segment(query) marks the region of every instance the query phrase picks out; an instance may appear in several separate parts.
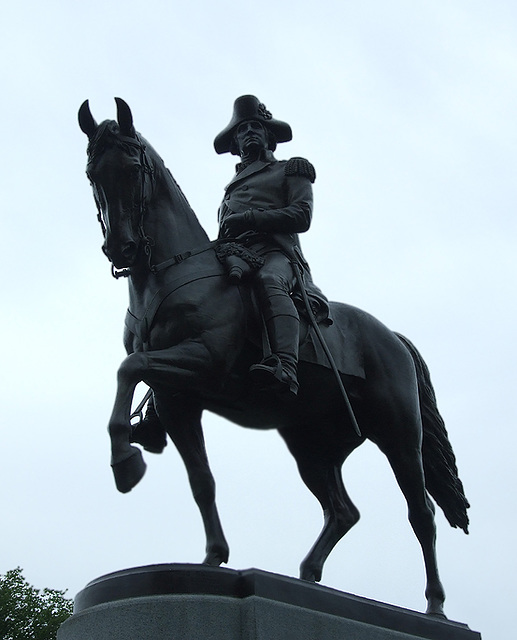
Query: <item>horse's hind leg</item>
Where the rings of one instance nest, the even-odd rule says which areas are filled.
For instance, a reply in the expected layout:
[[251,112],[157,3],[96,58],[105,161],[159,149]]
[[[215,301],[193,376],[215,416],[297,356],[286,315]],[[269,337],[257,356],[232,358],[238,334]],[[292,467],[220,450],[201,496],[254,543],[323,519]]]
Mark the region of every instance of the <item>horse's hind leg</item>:
[[406,499],[408,507],[408,518],[422,549],[426,571],[427,581],[425,594],[428,604],[427,613],[444,617],[443,604],[445,600],[445,593],[439,577],[435,545],[436,541],[435,508],[425,488],[425,481],[420,447],[412,448],[399,442],[397,447],[390,446],[390,450],[382,449],[388,458],[399,485]]
[[222,529],[215,501],[215,482],[210,469],[205,447],[201,423],[201,410],[194,398],[177,395],[172,398],[156,394],[156,407],[160,420],[169,434],[184,462],[187,472],[193,495],[201,514],[206,534],[206,556],[203,563],[216,566],[228,562],[229,548]]
[[342,537],[358,522],[360,515],[358,510],[349,498],[342,480],[341,467],[344,460],[357,445],[355,444],[345,451],[332,451],[328,441],[324,442],[321,436],[315,442],[313,437],[308,438],[300,432],[294,433],[281,433],[297,463],[300,474],[305,484],[320,502],[324,516],[324,524],[319,536],[300,566],[300,578],[310,581],[320,581],[324,564],[329,554]]

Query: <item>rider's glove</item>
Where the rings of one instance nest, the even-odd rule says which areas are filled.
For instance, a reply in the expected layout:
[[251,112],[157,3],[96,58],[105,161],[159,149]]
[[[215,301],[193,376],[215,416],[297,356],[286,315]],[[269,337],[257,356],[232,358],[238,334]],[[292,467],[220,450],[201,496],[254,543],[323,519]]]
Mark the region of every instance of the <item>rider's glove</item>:
[[228,216],[224,223],[224,236],[238,236],[246,232],[255,230],[256,224],[253,209],[249,209],[242,213],[235,213]]

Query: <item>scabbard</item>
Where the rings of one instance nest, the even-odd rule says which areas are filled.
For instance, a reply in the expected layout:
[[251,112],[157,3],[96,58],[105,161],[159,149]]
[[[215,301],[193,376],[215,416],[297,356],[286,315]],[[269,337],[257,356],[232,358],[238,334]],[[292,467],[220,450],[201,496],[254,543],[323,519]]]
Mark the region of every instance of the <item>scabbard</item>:
[[324,351],[330,366],[333,371],[354,429],[354,430],[360,438],[362,435],[347,393],[342,381],[333,357],[312,311],[307,293],[304,285],[300,267],[296,259],[292,261],[292,265],[310,321],[316,335]]

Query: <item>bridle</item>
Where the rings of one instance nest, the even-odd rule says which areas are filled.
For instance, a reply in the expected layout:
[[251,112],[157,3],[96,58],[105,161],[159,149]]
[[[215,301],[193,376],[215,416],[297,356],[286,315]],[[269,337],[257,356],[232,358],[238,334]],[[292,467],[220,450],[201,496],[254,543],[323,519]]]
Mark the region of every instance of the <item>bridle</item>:
[[[156,182],[155,169],[148,156],[145,143],[134,129],[131,111],[128,105],[120,98],[115,98],[117,105],[117,123],[108,120],[98,126],[90,111],[88,99],[81,105],[78,116],[80,129],[88,136],[89,141],[88,150],[89,164],[93,162],[96,155],[102,152],[103,141],[107,128],[116,144],[121,143],[135,148],[139,151],[140,161],[139,167],[141,185],[138,218],[138,235],[143,245],[150,272],[156,274],[162,270],[179,263],[191,256],[201,253],[218,244],[217,240],[201,247],[175,255],[158,264],[153,264],[152,255],[152,249],[155,244],[153,239],[145,233],[144,224],[147,216],[149,200]],[[102,208],[98,198],[95,193],[95,185],[87,169],[87,174],[94,189],[94,197],[98,213],[97,217],[105,239],[108,231],[102,217]],[[131,268],[117,269],[111,262],[111,271],[114,278],[129,277],[131,273]],[[118,124],[117,130],[109,127]]]
[[[163,270],[180,263],[190,257],[204,252],[222,243],[226,244],[227,240],[216,240],[203,245],[203,246],[174,255],[170,258],[158,264],[153,264],[152,255],[152,248],[155,244],[153,239],[145,233],[144,225],[147,215],[149,199],[155,184],[155,170],[146,151],[146,145],[135,131],[134,137],[117,134],[115,140],[136,148],[139,152],[140,158],[140,178],[141,184],[138,217],[138,234],[143,244],[144,252],[147,258],[148,268],[152,274],[156,274]],[[128,277],[131,275],[131,268],[118,269],[111,263],[111,275],[116,279]],[[95,197],[98,212],[97,217],[104,237],[106,237],[107,230],[102,217],[102,212],[100,204]]]
[[[142,242],[150,271],[156,273],[156,268],[152,263],[152,247],[155,241],[145,233],[144,224],[148,207],[149,195],[154,186],[155,178],[155,172],[146,151],[146,146],[137,133],[135,133],[135,137],[117,135],[116,140],[136,148],[139,152],[140,158],[140,179],[141,183],[140,194],[140,200],[138,206],[138,234]],[[116,279],[123,277],[129,277],[132,273],[130,268],[117,269],[112,262],[111,267],[112,276]],[[98,212],[97,216],[104,238],[106,237],[107,231],[106,227],[102,218],[102,213],[100,205],[96,197],[95,200]]]

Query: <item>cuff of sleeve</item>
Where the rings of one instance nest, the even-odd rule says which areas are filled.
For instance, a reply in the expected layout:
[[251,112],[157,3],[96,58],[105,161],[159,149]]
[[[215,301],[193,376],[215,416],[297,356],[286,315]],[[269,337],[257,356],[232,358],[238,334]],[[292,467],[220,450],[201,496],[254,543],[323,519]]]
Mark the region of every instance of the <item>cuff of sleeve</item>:
[[252,229],[256,229],[256,219],[255,214],[256,210],[254,209],[249,209],[244,213],[244,217],[245,221],[251,230]]
[[251,217],[251,222],[254,228],[259,231],[263,230],[263,226],[267,219],[267,214],[266,210],[262,209],[250,209]]

